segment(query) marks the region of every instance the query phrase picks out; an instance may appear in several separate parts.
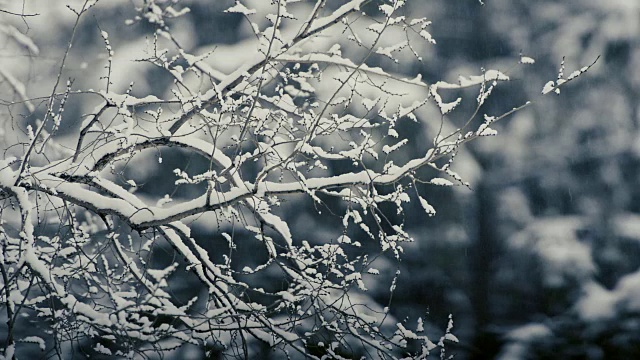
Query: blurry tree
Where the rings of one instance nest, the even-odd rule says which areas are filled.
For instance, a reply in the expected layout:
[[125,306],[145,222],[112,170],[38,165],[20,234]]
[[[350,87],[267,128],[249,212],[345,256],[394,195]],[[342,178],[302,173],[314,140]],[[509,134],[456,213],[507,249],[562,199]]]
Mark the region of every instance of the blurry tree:
[[[392,303],[398,273],[393,268],[403,255],[403,244],[414,241],[405,228],[405,211],[417,203],[427,217],[437,213],[424,194],[425,187],[469,186],[451,167],[462,145],[478,138],[497,134],[491,125],[532,103],[514,103],[501,112],[484,110],[490,95],[510,78],[505,71],[480,69],[453,82],[424,82],[419,74],[403,74],[402,62],[421,63],[424,49],[435,44],[428,18],[412,18],[403,0],[193,2],[194,12],[178,1],[147,0],[140,2],[78,0],[65,2],[29,2],[7,5],[1,30],[7,59],[1,68],[5,155],[0,167],[1,213],[1,288],[4,358],[30,355],[35,345],[49,356],[68,357],[72,354],[134,356],[204,354],[212,358],[266,356],[324,358],[425,358],[435,350],[444,357],[445,341],[455,341],[450,318],[446,330],[434,336],[421,316],[412,324],[395,320],[389,306],[378,305],[367,294],[368,286],[387,293],[387,305]],[[546,83],[543,93],[551,93],[586,71],[586,67]],[[433,136],[417,140],[409,129],[429,127]],[[391,280],[381,289],[375,278],[390,273]],[[534,59],[523,56],[509,65],[530,64]]]
[[[638,347],[630,339],[640,336],[636,306],[629,301],[640,266],[640,232],[638,226],[638,150],[639,121],[637,100],[640,89],[638,62],[640,58],[640,3],[632,1],[520,1],[498,0],[490,3],[492,18],[484,17],[490,32],[477,34],[477,39],[490,38],[511,52],[523,51],[536,57],[535,70],[542,73],[552,71],[563,58],[567,64],[589,62],[600,56],[599,64],[581,85],[563,92],[561,99],[545,98],[541,106],[531,107],[496,127],[502,136],[491,142],[476,143],[472,150],[484,169],[481,181],[488,190],[484,199],[476,192],[479,204],[496,203],[477,219],[488,219],[478,229],[489,229],[490,235],[478,233],[477,246],[485,251],[489,240],[494,246],[493,254],[477,261],[489,274],[484,280],[482,296],[488,306],[484,308],[484,324],[475,330],[478,359],[500,355],[504,359],[533,358],[638,358]],[[524,83],[512,82],[514,96],[527,98],[538,93],[545,79],[532,78]],[[505,60],[488,48],[484,62],[492,66]]]

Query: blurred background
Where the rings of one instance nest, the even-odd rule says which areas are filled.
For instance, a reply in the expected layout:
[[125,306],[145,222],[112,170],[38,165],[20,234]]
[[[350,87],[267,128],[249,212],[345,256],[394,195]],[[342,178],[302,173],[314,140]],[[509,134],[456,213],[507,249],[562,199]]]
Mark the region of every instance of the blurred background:
[[[409,55],[391,70],[412,76],[419,72],[428,83],[440,80],[455,81],[459,75],[478,74],[481,68],[498,69],[510,75],[513,81],[499,86],[489,100],[486,112],[496,116],[530,99],[535,104],[494,125],[499,136],[470,142],[457,158],[455,168],[471,187],[420,189],[439,212],[429,219],[417,203],[406,214],[406,228],[417,241],[407,245],[399,263],[391,256],[377,260],[389,271],[367,286],[369,299],[385,307],[389,300],[389,289],[396,267],[400,272],[390,312],[398,319],[426,316],[433,325],[443,328],[450,313],[454,316],[454,333],[460,340],[448,352],[458,359],[640,359],[640,0],[487,0],[484,6],[473,0],[408,1],[405,10],[414,17],[425,16],[434,23],[428,28],[438,44],[421,47],[422,62]],[[112,77],[113,91],[123,91],[135,80],[135,94],[165,95],[172,83],[163,70],[132,60],[150,55],[143,52],[154,28],[138,21],[127,27],[123,22],[136,16],[131,1],[104,1],[80,24],[65,76],[75,79],[74,88],[100,88],[104,83],[106,53],[100,31],[106,30],[115,53]],[[73,24],[73,16],[60,2],[24,1],[26,12],[42,12],[47,17],[19,18],[1,14],[0,68],[25,83],[29,97],[48,96]],[[246,21],[237,14],[222,14],[234,1],[186,0],[179,3],[191,8],[191,12],[170,25],[184,48],[198,54],[213,50],[212,60],[222,72],[231,72],[242,60],[243,43],[253,36]],[[322,233],[334,220],[319,216],[310,201],[292,208],[286,217],[295,234]],[[163,153],[165,167],[127,168],[130,178],[171,176],[172,169],[187,162],[194,173],[207,167],[183,152]],[[563,87],[560,95],[540,96],[544,83],[555,79],[563,58],[569,73],[600,59],[587,74]],[[72,134],[95,103],[76,98],[69,103],[59,135]],[[2,137],[9,146],[35,116],[22,117],[3,108]],[[428,110],[414,123],[406,122],[411,145],[434,136]],[[171,183],[142,186],[139,191],[188,198],[200,190],[176,187]],[[195,238],[206,239],[220,229],[197,220],[193,225]],[[461,124],[473,109],[462,107],[449,120]],[[12,28],[31,37],[33,44],[11,40]],[[516,66],[521,54],[535,58],[535,64]],[[373,57],[370,65],[392,64]],[[0,87],[8,88],[7,77],[2,75]],[[337,7],[341,1],[328,1],[329,7]],[[250,249],[243,256],[252,264]],[[416,151],[420,148],[408,146],[403,151]],[[363,10],[375,15],[374,6]],[[256,8],[261,1],[247,1]]]

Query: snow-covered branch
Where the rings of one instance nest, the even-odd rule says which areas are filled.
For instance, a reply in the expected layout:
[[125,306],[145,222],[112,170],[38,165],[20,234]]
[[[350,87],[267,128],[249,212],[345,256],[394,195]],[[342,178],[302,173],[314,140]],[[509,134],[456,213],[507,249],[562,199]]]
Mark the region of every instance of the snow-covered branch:
[[[399,65],[408,58],[422,60],[416,49],[435,46],[426,18],[408,19],[404,0],[294,1],[247,2],[238,0],[229,8],[214,14],[217,21],[247,21],[246,37],[233,40],[245,46],[228,45],[215,34],[198,33],[202,40],[185,41],[185,23],[193,14],[178,1],[147,0],[140,8],[113,9],[120,5],[106,1],[84,1],[81,7],[64,8],[64,15],[50,17],[71,36],[49,80],[54,89],[42,97],[20,63],[0,70],[7,98],[3,115],[13,126],[0,167],[2,288],[0,302],[7,310],[9,333],[14,333],[19,318],[47,319],[47,330],[23,340],[54,351],[86,340],[94,354],[130,357],[155,351],[163,353],[187,344],[213,352],[249,357],[257,341],[286,354],[297,352],[309,358],[339,358],[348,348],[386,358],[427,357],[429,352],[456,338],[448,331],[437,344],[423,334],[422,318],[414,331],[394,320],[388,309],[378,309],[367,294],[370,278],[381,273],[370,259],[379,255],[400,260],[404,243],[414,241],[401,216],[417,200],[428,216],[435,216],[438,204],[429,202],[416,184],[435,186],[470,185],[453,168],[458,150],[468,142],[497,133],[490,125],[532,103],[528,102],[500,115],[486,114],[485,103],[495,88],[510,80],[507,71],[478,69],[479,75],[460,76],[457,83],[423,81],[421,71],[409,74]],[[92,48],[76,53],[72,35],[91,25],[86,14],[102,11],[130,15],[95,31]],[[50,36],[35,31],[34,39],[15,35],[19,51],[28,51],[38,61],[38,36]],[[451,115],[470,100],[472,110],[461,127]],[[136,53],[146,40],[146,50],[134,61],[119,59],[119,46]],[[589,67],[545,87],[545,94],[583,74]],[[316,234],[309,230],[317,218],[336,222]],[[4,356],[10,358],[19,343],[11,334]],[[82,77],[80,70],[97,65],[105,68]],[[409,121],[413,128],[428,129],[419,135],[403,129]],[[123,23],[130,25],[131,35],[118,34]]]

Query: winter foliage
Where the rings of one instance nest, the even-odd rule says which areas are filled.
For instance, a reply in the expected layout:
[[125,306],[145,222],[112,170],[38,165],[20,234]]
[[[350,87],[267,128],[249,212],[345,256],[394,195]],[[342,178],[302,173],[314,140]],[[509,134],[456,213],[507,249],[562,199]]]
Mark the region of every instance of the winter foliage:
[[[29,69],[19,62],[0,68],[3,119],[12,126],[4,129],[5,155],[0,166],[1,221],[0,236],[1,306],[6,360],[36,348],[51,356],[65,357],[74,352],[122,357],[165,355],[191,345],[212,356],[248,358],[265,346],[280,355],[295,358],[427,358],[430,354],[444,358],[446,345],[457,341],[452,317],[439,335],[429,334],[420,315],[408,321],[394,319],[388,307],[374,306],[366,291],[390,267],[377,268],[376,257],[387,256],[400,262],[404,244],[415,241],[404,225],[404,211],[416,201],[427,217],[438,216],[438,204],[420,191],[421,186],[470,188],[464,174],[454,171],[456,156],[467,142],[498,134],[493,124],[532,104],[537,98],[515,105],[507,112],[489,114],[485,106],[495,89],[511,79],[510,71],[535,64],[533,57],[515,55],[508,69],[478,69],[453,81],[425,81],[419,72],[407,75],[396,66],[408,61],[423,62],[422,51],[442,43],[429,32],[432,19],[412,18],[403,0],[301,1],[297,0],[239,1],[220,9],[219,15],[243,22],[247,37],[240,43],[205,49],[185,40],[181,32],[192,12],[186,2],[151,0],[128,2],[88,0],[23,9],[16,5],[0,15],[13,21],[0,25],[0,33],[14,53],[28,55],[36,63],[43,54],[42,42],[17,24],[35,22],[38,16],[59,15],[68,46],[59,58],[45,60],[56,68],[45,90],[29,88]],[[129,44],[141,57],[124,61],[106,26],[89,35],[77,33],[92,21],[93,12],[119,10],[114,26],[145,30],[146,41]],[[289,215],[302,205],[316,209],[311,219],[327,219],[330,229],[300,234],[289,223]],[[563,60],[558,75],[535,96],[560,92],[561,87],[590,70],[591,64],[567,74]],[[434,137],[415,143],[403,128],[407,122],[438,129]],[[141,68],[152,70],[167,89],[128,81]],[[545,248],[536,253],[559,267],[567,266],[562,253]],[[73,50],[80,35],[97,45],[92,53],[79,54]],[[92,79],[81,79],[72,69],[93,66]],[[573,264],[588,274],[593,266],[578,259]],[[565,256],[585,250],[577,241]],[[513,246],[527,247],[528,241],[524,233]],[[466,119],[461,126],[450,120],[453,113]],[[193,235],[194,227],[209,229],[206,236]],[[240,249],[250,249],[251,258],[239,257]],[[180,285],[194,279],[198,289]],[[395,277],[388,292],[391,300],[395,287]],[[548,281],[564,281],[549,275]]]

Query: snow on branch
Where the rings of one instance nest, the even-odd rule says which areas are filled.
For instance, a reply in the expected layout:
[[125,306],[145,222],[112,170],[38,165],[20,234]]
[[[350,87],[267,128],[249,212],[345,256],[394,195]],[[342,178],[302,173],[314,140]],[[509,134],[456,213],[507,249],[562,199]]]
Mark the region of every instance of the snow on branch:
[[[420,71],[408,74],[402,64],[407,58],[422,64],[419,49],[437,44],[426,29],[431,21],[408,18],[408,0],[315,1],[311,4],[290,0],[255,2],[236,1],[229,7],[210,14],[218,22],[239,17],[250,24],[250,51],[215,38],[216,49],[185,41],[185,22],[198,20],[181,1],[150,0],[130,11],[136,14],[127,24],[147,23],[130,29],[126,37],[117,26],[86,33],[101,50],[76,51],[70,38],[55,75],[42,83],[54,85],[50,95],[33,100],[28,77],[11,67],[0,67],[0,76],[14,99],[2,114],[13,125],[0,167],[1,225],[3,287],[0,298],[10,318],[46,319],[47,331],[25,335],[24,341],[46,349],[86,342],[96,354],[131,358],[170,351],[187,344],[232,356],[243,353],[248,358],[261,343],[285,355],[295,352],[311,358],[338,358],[348,347],[390,358],[423,357],[455,340],[451,320],[438,342],[426,336],[421,318],[415,327],[397,321],[367,294],[373,277],[386,270],[374,268],[372,259],[384,253],[391,259],[402,259],[404,244],[415,240],[401,218],[417,204],[423,215],[438,217],[438,204],[421,191],[426,187],[471,186],[453,169],[458,151],[469,141],[497,134],[493,124],[532,103],[517,106],[503,114],[485,115],[485,102],[510,76],[504,71],[479,69],[480,75],[460,76],[457,83],[424,81]],[[89,0],[75,13],[71,34],[84,29],[86,14],[121,5]],[[85,60],[105,67],[96,78],[67,79]],[[542,93],[557,92],[560,86],[582,75],[590,66],[564,77],[564,61],[557,80],[546,85]],[[11,34],[38,62],[37,31],[29,37]],[[135,62],[120,60],[118,47],[140,49],[147,37],[147,48]],[[218,50],[231,51],[228,69],[212,60]],[[145,71],[130,70],[131,63],[149,65],[154,78],[149,80]],[[5,358],[20,348],[19,343],[10,336]],[[456,112],[468,119],[457,128],[449,117]],[[316,219],[336,223],[314,233]],[[470,100],[472,110],[468,116],[460,105]],[[532,64],[531,58],[518,57],[514,63]],[[410,123],[412,129],[430,129],[412,133],[403,127]],[[469,99],[462,89],[479,92]],[[318,341],[329,333],[334,342]],[[7,322],[11,334],[18,321]],[[70,26],[53,15],[61,28]],[[324,355],[309,355],[311,347]],[[26,107],[28,116],[15,116]],[[51,58],[41,60],[50,68]]]

